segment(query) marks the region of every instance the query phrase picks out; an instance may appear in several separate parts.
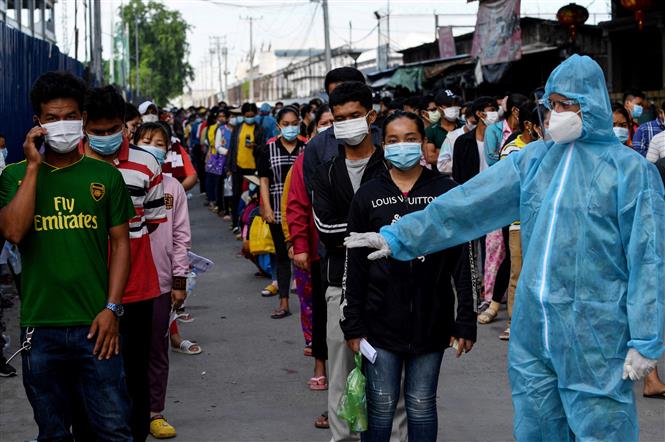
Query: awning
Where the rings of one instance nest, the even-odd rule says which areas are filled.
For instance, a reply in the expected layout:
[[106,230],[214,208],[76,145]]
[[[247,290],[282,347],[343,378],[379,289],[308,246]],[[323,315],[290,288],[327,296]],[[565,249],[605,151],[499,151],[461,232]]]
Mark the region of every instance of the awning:
[[421,86],[424,79],[424,71],[423,67],[412,67],[408,68],[399,68],[390,78],[386,84],[386,86],[392,87],[396,87],[400,86],[405,88],[412,92],[415,92],[421,89]]
[[389,82],[391,78],[390,76],[386,76],[379,79],[369,84],[370,88],[379,88],[383,87]]

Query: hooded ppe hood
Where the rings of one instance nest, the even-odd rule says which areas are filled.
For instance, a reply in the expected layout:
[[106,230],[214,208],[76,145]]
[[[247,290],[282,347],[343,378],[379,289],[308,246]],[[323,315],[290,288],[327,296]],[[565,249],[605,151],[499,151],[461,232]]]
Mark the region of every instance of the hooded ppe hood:
[[604,75],[600,66],[594,60],[587,56],[581,56],[574,54],[554,69],[546,83],[544,97],[546,105],[551,94],[557,93],[571,99],[575,99],[580,103],[583,126],[582,134],[579,140],[595,143],[617,142],[613,133],[612,112]]

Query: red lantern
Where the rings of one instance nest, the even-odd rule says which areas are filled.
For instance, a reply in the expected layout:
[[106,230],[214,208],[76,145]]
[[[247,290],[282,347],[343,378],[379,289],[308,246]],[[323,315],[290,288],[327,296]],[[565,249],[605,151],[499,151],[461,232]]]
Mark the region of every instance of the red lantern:
[[557,13],[557,18],[560,24],[567,28],[569,30],[571,41],[575,42],[576,36],[577,28],[583,24],[588,20],[589,16],[588,10],[584,7],[573,3],[571,3],[559,9]]
[[644,11],[650,9],[653,5],[653,0],[621,0],[621,5],[625,8],[631,11],[634,11],[635,19],[637,21],[639,30],[642,31],[644,27]]

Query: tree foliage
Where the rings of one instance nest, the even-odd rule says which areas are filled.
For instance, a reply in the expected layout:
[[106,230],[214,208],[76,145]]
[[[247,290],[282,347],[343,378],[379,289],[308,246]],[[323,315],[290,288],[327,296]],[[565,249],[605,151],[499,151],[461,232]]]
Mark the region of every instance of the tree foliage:
[[191,28],[182,17],[179,11],[170,10],[162,4],[151,0],[145,3],[141,0],[132,0],[127,4],[120,7],[120,16],[129,29],[129,39],[130,53],[132,57],[129,80],[132,87],[136,91],[135,32],[138,27],[139,71],[139,89],[142,96],[150,97],[160,106],[165,106],[169,98],[180,95],[187,82],[193,79],[193,70],[187,59],[189,45],[187,41],[187,31]]

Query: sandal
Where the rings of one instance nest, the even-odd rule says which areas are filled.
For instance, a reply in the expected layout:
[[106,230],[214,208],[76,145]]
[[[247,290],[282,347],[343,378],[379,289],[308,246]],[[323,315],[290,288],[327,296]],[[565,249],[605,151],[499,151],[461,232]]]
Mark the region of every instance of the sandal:
[[311,346],[306,346],[303,352],[304,356],[309,357],[313,356],[312,355],[312,350]]
[[508,341],[510,338],[510,327],[509,327],[504,330],[504,331],[499,337],[500,340]]
[[154,438],[159,439],[165,439],[172,438],[176,436],[176,431],[174,427],[167,422],[165,418],[161,415],[157,415],[152,417],[150,421],[150,433]]
[[[172,351],[190,355],[196,355],[201,353],[202,351],[201,347],[196,343],[189,340],[183,340],[179,347],[172,347]],[[191,349],[196,346],[196,350]]]
[[329,429],[328,413],[324,412],[315,420],[314,425],[316,428],[323,429]]
[[287,310],[280,308],[280,309],[273,311],[273,312],[270,317],[273,319],[281,319],[287,317],[291,315],[291,311]]
[[491,308],[488,308],[478,316],[478,323],[483,324],[488,324],[494,321],[498,313],[497,311]]
[[278,294],[278,288],[272,283],[267,286],[261,291],[261,295],[264,297],[270,297],[274,296]]
[[323,391],[328,389],[328,385],[327,378],[326,376],[321,376],[317,377],[314,377],[310,378],[308,382],[309,388],[310,390],[315,391]]
[[183,323],[190,323],[194,321],[195,319],[188,313],[184,312],[182,313],[178,313],[176,317],[177,320]]

